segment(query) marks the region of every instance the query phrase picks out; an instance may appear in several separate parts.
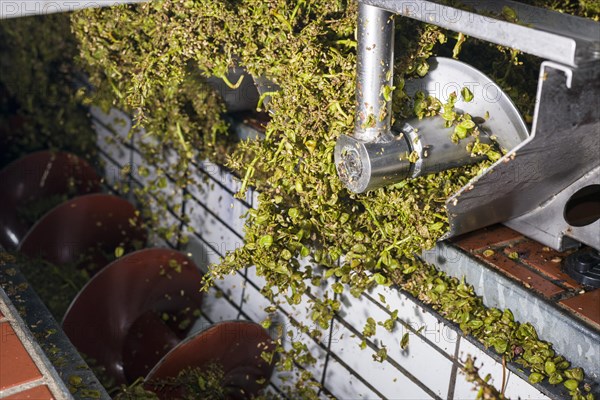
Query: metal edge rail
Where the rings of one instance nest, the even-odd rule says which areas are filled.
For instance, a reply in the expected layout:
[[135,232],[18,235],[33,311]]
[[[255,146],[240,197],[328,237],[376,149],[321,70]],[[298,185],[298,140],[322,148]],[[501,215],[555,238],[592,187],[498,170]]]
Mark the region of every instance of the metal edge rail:
[[[527,7],[511,1],[505,1],[468,3],[478,6],[475,12],[469,11],[427,0],[359,0],[359,3],[370,5],[392,13],[429,23],[470,36],[515,49],[552,61],[574,67],[585,62],[600,58],[600,24],[587,21],[583,19],[533,7]],[[506,6],[515,10],[518,14],[522,10],[526,25],[505,21],[492,16],[480,15],[485,12],[491,15]],[[579,36],[575,34],[574,26],[583,27]]]
[[36,15],[44,15],[65,12],[71,12],[78,9],[89,8],[94,8],[111,6],[121,4],[126,4],[142,2],[146,0],[107,0],[75,1],[71,0],[63,1],[41,0],[35,1],[3,1],[0,4],[0,20],[5,19],[24,17]]
[[[592,393],[600,393],[600,331],[596,328],[561,308],[556,304],[534,294],[528,289],[516,283],[510,278],[477,260],[469,253],[448,242],[440,242],[432,249],[423,252],[421,259],[452,277],[463,279],[474,287],[476,293],[481,296],[486,306],[511,310],[516,320],[534,325],[541,339],[552,343],[554,349],[565,356],[576,366],[584,368],[587,382],[592,386]],[[565,398],[566,394],[562,385],[553,386],[546,383],[535,385],[551,398]],[[519,373],[522,378],[526,379],[526,375]]]

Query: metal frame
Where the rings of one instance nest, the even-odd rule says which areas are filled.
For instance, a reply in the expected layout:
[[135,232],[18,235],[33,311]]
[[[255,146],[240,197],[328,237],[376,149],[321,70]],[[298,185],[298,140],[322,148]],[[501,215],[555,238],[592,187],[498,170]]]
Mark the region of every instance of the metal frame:
[[[600,23],[510,1],[474,0],[465,2],[465,9],[443,5],[436,1],[414,0],[359,0],[358,49],[358,70],[356,110],[356,129],[353,139],[368,147],[389,137],[391,114],[391,99],[383,93],[382,86],[392,86],[394,14],[429,23],[497,44],[517,49],[545,59],[540,72],[537,102],[531,136],[512,149],[500,160],[450,198],[447,203],[450,219],[450,228],[444,239],[495,223],[511,221],[508,225],[558,250],[575,245],[580,241],[600,250],[600,220],[583,229],[570,227],[559,210],[565,206],[552,201],[571,188],[598,182],[598,175],[591,173],[600,163]],[[501,14],[504,7],[510,7],[518,17],[518,22],[508,22],[493,16]],[[552,202],[553,215],[544,214],[544,225],[539,220],[541,213]],[[359,168],[369,168],[367,159]]]
[[[391,100],[384,98],[381,88],[385,86],[393,86],[394,32],[394,15],[404,16],[504,46],[511,47],[547,60],[573,67],[592,61],[600,59],[600,31],[597,22],[509,1],[480,0],[463,2],[467,8],[474,8],[476,12],[468,11],[425,0],[359,0],[357,72],[357,113],[355,138],[370,141],[390,130],[391,108]],[[505,6],[514,9],[519,18],[520,23],[513,23],[486,15],[500,14]],[[364,129],[369,115],[378,116],[374,129]]]
[[[377,8],[383,13],[392,13],[435,25],[467,35],[504,46],[514,48],[550,61],[554,61],[569,66],[575,67],[588,61],[597,60],[600,56],[600,41],[597,22],[590,20],[539,8],[507,0],[463,0],[464,9],[444,5],[439,1],[413,0],[358,0],[361,5]],[[518,23],[510,22],[491,16],[501,14],[504,6],[514,10],[518,18]]]

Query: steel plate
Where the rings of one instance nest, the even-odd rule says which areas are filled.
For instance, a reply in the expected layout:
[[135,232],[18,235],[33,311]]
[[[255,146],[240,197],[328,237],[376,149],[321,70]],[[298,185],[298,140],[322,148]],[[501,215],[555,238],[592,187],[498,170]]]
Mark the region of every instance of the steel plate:
[[[518,110],[512,101],[499,86],[483,73],[469,65],[457,60],[441,57],[434,57],[429,59],[430,71],[424,78],[406,81],[406,92],[412,96],[419,90],[437,98],[444,103],[447,102],[453,92],[457,94],[457,101],[455,107],[457,111],[468,113],[476,120],[483,121],[479,126],[489,134],[496,136],[499,144],[506,149],[510,150],[522,142],[530,135],[525,123]],[[468,87],[474,96],[471,102],[465,102],[460,94],[463,87]],[[488,113],[490,118],[485,119]]]

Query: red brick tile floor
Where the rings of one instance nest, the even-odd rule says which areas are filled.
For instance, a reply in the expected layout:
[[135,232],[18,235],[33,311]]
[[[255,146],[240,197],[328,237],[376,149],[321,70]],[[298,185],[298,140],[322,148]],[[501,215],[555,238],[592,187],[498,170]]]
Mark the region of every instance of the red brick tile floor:
[[0,390],[4,390],[40,379],[42,376],[38,368],[9,322],[0,323]]
[[600,329],[600,289],[590,289],[578,283],[561,270],[562,260],[573,251],[558,252],[528,238],[513,230],[501,225],[497,225],[461,236],[452,240],[455,245],[473,255],[491,267],[518,282],[530,290],[557,304],[586,322]]
[[39,364],[34,360],[38,359],[21,338],[25,337],[16,332],[23,327],[10,317],[9,307],[0,296],[0,306],[4,311],[0,310],[0,399],[23,400],[29,399],[34,400],[51,400],[55,399],[47,385],[43,375],[40,371]]
[[3,400],[53,400],[55,399],[49,389],[47,385],[41,385],[43,386],[38,386],[28,390],[8,396],[3,398]]

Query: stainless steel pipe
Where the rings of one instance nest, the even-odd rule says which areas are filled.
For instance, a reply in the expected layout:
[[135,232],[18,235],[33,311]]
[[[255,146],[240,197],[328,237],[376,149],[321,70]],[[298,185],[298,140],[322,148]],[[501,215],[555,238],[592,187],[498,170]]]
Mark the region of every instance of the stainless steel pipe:
[[383,136],[389,135],[392,109],[391,104],[391,90],[393,83],[394,39],[395,26],[393,13],[359,2],[358,19],[357,80],[356,91],[357,106],[355,124],[355,138],[371,142],[377,140]]

